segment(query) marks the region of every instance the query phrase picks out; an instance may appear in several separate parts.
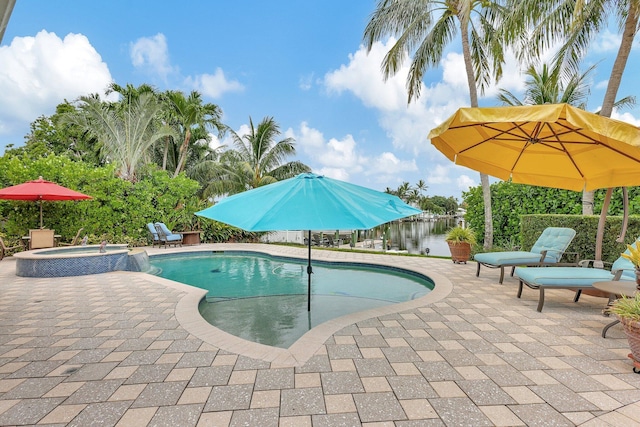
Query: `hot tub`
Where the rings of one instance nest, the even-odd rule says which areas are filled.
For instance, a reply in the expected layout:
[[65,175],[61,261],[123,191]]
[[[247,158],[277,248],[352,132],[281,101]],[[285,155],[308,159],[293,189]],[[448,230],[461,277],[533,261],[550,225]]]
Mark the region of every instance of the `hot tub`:
[[96,274],[122,270],[130,270],[129,251],[126,244],[110,244],[105,247],[106,251],[101,254],[99,245],[76,246],[61,248],[49,248],[20,252],[13,255],[16,260],[16,275],[24,277],[58,277]]

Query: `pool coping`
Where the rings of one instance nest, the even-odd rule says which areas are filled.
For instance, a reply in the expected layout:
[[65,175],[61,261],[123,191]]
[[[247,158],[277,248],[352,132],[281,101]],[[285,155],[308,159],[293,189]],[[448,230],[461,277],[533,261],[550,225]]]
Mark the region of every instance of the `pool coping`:
[[[352,324],[368,319],[413,309],[435,303],[443,299],[453,291],[453,283],[446,277],[428,270],[426,265],[403,265],[402,269],[429,277],[435,285],[433,290],[424,296],[410,301],[374,308],[342,316],[320,324],[306,333],[287,349],[270,346],[249,341],[230,334],[208,323],[200,314],[198,308],[200,301],[208,294],[205,290],[142,272],[148,280],[186,293],[176,305],[175,312],[176,319],[185,330],[207,343],[226,351],[270,362],[273,367],[293,367],[302,365],[311,358],[334,333]],[[290,257],[303,260],[307,260],[307,248],[261,244],[208,244],[190,248],[180,248],[180,253],[210,251],[243,251],[276,256]],[[360,264],[374,264],[397,269],[397,256],[381,254],[355,253],[319,250],[313,250],[312,260],[341,263]],[[162,253],[169,254],[174,251],[151,251],[150,256]]]

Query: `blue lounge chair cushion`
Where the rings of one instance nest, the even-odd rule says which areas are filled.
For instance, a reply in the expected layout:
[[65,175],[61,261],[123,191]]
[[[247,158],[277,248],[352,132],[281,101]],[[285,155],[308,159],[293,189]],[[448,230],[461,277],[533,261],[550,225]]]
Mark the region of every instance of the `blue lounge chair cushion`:
[[[515,273],[518,277],[526,283],[536,286],[557,287],[562,288],[573,287],[591,287],[595,282],[602,281],[609,281],[614,280],[616,271],[623,270],[619,280],[636,281],[635,269],[632,263],[621,256],[612,264],[611,271],[595,268],[567,267],[536,267],[524,268],[520,267],[516,268]],[[628,248],[624,253],[629,253]]]
[[159,239],[157,232],[153,223],[148,223],[147,226],[149,231],[152,235],[154,241],[158,241]]
[[604,281],[610,281],[614,279],[614,275],[609,271],[603,269],[595,268],[567,267],[517,267],[515,271],[516,276],[528,284],[538,286],[565,288],[572,287],[591,287],[595,282]]
[[[490,265],[498,266],[507,265],[521,265],[534,264],[539,262],[550,263],[555,263],[559,262],[563,254],[575,236],[576,232],[572,228],[556,227],[548,227],[542,233],[533,246],[530,251],[518,251],[492,252],[476,254],[473,258],[478,262]],[[545,250],[547,251],[544,260],[540,261],[541,253]]]
[[[541,255],[540,253],[520,251],[507,251],[503,252],[492,252],[475,254],[474,259],[478,262],[486,264],[499,266],[502,265],[521,265],[534,264],[540,262]],[[559,260],[551,253],[546,253],[543,263],[555,263]]]
[[162,232],[162,233],[166,239],[167,242],[181,241],[182,239],[182,235],[180,234],[175,234],[170,231],[166,226],[164,223],[157,222],[159,223],[154,224],[159,227]]

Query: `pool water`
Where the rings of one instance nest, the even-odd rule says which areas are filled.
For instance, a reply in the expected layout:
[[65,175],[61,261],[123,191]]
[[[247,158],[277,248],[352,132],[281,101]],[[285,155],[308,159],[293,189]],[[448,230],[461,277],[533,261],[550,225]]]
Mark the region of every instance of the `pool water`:
[[199,307],[201,315],[211,324],[227,332],[245,339],[272,346],[287,348],[310,329],[328,320],[359,311],[391,304],[408,301],[424,296],[434,287],[433,282],[423,276],[402,270],[367,265],[327,263],[313,261],[311,312],[307,312],[307,295],[308,277],[306,271],[306,261],[249,253],[222,252],[152,256],[150,262],[159,276],[207,290],[208,294]]

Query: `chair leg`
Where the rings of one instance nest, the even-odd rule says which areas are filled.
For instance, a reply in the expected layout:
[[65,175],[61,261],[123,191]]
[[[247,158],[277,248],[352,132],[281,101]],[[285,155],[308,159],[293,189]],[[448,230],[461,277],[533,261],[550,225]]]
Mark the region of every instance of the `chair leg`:
[[537,310],[539,312],[541,312],[544,304],[544,288],[542,287],[539,288],[540,292],[539,299]]
[[499,284],[501,284],[503,283],[504,275],[504,266],[500,266],[500,273]]
[[516,266],[512,266],[511,272],[510,275],[512,278],[514,275]]
[[582,289],[578,289],[575,294],[573,302],[578,302],[579,299],[581,295]]
[[479,276],[481,265],[481,263],[479,262],[477,262],[477,266],[476,277],[480,277]]
[[519,282],[519,287],[517,295],[517,298],[521,298],[521,296],[523,289],[523,283],[521,279]]

